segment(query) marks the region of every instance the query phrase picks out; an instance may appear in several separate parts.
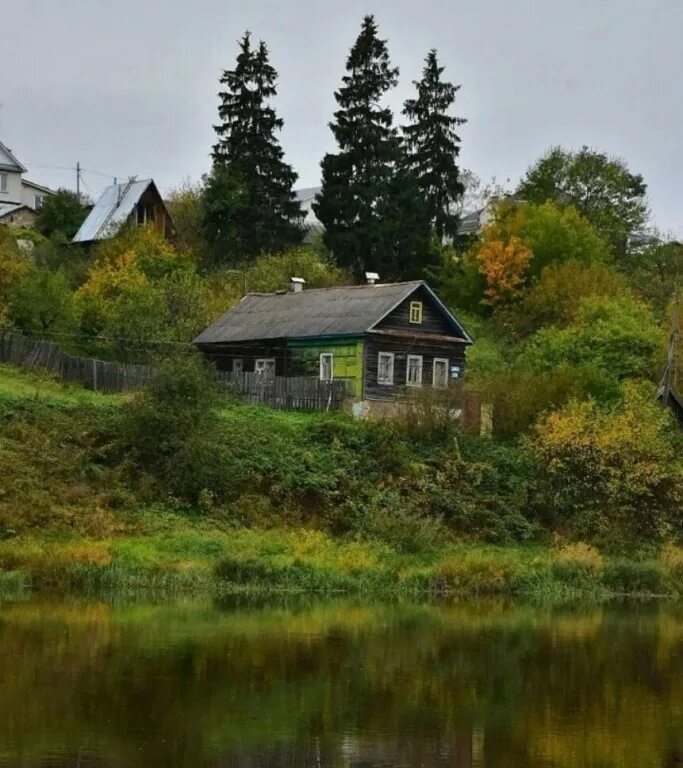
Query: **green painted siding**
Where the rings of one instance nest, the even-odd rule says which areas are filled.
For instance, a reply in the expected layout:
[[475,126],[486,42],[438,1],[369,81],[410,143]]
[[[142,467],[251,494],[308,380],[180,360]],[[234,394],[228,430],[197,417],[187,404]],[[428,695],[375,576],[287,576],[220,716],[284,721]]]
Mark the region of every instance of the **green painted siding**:
[[286,343],[290,354],[290,372],[303,375],[318,376],[319,372],[320,357],[321,353],[331,353],[334,357],[333,362],[334,379],[339,380],[343,379],[349,382],[349,388],[354,397],[360,397],[362,393],[363,367],[363,356],[364,344],[362,338],[356,338],[324,339],[317,338],[309,340],[291,340]]

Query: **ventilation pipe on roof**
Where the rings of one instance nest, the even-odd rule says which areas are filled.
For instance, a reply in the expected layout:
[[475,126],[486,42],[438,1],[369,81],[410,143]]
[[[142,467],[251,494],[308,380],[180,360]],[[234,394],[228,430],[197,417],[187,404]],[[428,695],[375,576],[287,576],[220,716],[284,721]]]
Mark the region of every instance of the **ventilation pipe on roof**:
[[365,274],[366,280],[368,285],[375,285],[379,280],[379,274],[375,272],[366,272]]
[[295,293],[299,293],[303,291],[303,287],[305,283],[305,279],[298,277],[291,277],[291,283],[292,291]]

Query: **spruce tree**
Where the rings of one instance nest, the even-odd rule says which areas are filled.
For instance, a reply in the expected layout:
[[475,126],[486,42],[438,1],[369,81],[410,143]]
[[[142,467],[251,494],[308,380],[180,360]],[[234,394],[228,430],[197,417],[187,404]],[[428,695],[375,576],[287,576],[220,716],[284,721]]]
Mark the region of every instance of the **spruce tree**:
[[386,257],[385,233],[381,217],[396,164],[400,156],[400,145],[391,110],[381,104],[382,97],[397,83],[398,69],[391,66],[386,41],[379,38],[374,16],[366,16],[359,35],[349,54],[342,87],[334,94],[339,107],[330,126],[339,147],[338,153],[326,155],[322,162],[322,189],[313,210],[325,227],[325,243],[334,253],[339,264],[351,268],[358,278],[367,270],[379,270]]
[[432,224],[441,242],[447,236],[454,237],[457,232],[457,218],[454,205],[465,190],[461,181],[458,160],[461,140],[455,130],[467,120],[449,114],[460,86],[442,80],[443,66],[439,66],[436,50],[431,50],[426,57],[422,80],[413,82],[417,89],[417,98],[406,100],[403,112],[412,122],[402,128],[409,153],[410,164],[417,176],[420,187],[427,204]]
[[[241,181],[246,202],[234,210],[234,200],[226,201],[226,206],[231,209],[233,240],[244,256],[251,257],[263,252],[277,252],[299,242],[304,234],[301,225],[301,210],[292,190],[298,175],[283,159],[284,154],[275,133],[284,125],[269,102],[276,94],[277,73],[270,63],[267,46],[261,41],[256,48],[252,48],[250,35],[247,31],[240,42],[240,50],[234,69],[225,71],[220,80],[221,86],[219,110],[220,124],[214,127],[218,138],[213,150],[214,171],[228,172],[233,178]],[[216,210],[216,200],[212,200],[214,214]]]

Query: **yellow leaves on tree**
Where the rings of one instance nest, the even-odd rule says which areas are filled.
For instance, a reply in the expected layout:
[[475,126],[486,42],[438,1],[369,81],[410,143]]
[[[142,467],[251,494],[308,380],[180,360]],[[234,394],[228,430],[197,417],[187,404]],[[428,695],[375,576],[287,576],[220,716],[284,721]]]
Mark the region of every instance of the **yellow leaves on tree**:
[[497,239],[485,241],[477,254],[477,259],[479,263],[479,271],[486,280],[486,288],[484,292],[488,302],[493,304],[512,299],[523,286],[527,269],[532,257],[532,252],[519,238],[512,236],[507,243]]
[[664,534],[683,505],[683,462],[676,451],[671,416],[657,401],[654,390],[648,385],[629,382],[624,385],[623,402],[610,409],[601,408],[593,401],[573,401],[560,410],[549,413],[535,428],[531,445],[536,456],[541,486],[545,487],[560,524],[565,523],[583,535],[613,546],[644,536],[656,538]]
[[135,251],[129,250],[115,257],[112,261],[102,259],[89,270],[87,280],[79,290],[79,295],[83,297],[89,297],[105,299],[114,297],[127,288],[141,286],[147,283],[147,278],[137,265],[138,257]]

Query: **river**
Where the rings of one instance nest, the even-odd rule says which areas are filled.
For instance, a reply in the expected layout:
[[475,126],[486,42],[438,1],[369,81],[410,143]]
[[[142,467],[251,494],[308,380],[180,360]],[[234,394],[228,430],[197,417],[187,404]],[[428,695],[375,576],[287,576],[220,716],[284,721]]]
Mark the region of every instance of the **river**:
[[558,607],[506,604],[501,602],[429,604],[315,601],[292,598],[256,603],[246,599],[158,601],[36,599],[0,604],[0,767],[157,768],[383,767],[518,768],[671,768],[683,766],[683,606],[661,603]]

